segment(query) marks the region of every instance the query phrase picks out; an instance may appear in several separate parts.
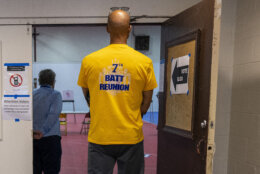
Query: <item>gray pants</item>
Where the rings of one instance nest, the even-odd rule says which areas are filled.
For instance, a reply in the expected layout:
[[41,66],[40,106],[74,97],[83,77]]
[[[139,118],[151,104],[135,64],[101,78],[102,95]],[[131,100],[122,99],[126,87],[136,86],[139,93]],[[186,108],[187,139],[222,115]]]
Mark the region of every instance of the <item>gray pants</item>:
[[88,153],[88,174],[112,174],[116,162],[117,162],[118,168],[118,174],[144,174],[144,154],[143,141],[139,143],[132,145],[101,145],[90,143],[89,142]]

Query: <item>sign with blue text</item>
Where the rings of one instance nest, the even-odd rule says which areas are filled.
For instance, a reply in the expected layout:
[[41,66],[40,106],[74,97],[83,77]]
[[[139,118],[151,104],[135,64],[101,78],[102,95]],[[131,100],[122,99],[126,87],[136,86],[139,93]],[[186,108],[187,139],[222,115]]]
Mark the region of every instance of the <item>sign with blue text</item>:
[[3,85],[2,94],[3,94],[2,99],[2,115],[4,120],[16,120],[14,121],[18,122],[21,120],[31,120],[31,107],[32,100],[30,95],[29,92],[30,87],[29,86],[28,79],[30,78],[29,71],[29,63],[4,63],[3,76],[2,87]]

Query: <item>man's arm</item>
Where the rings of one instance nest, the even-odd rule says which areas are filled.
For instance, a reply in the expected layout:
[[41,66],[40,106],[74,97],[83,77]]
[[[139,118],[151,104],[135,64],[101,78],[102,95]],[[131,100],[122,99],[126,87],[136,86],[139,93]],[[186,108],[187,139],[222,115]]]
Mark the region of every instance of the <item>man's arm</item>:
[[90,106],[90,97],[88,88],[86,88],[82,87],[83,94],[87,102],[88,106]]
[[146,113],[149,108],[150,104],[152,100],[153,90],[148,90],[150,91],[143,91],[143,101],[141,107],[141,112],[142,116]]

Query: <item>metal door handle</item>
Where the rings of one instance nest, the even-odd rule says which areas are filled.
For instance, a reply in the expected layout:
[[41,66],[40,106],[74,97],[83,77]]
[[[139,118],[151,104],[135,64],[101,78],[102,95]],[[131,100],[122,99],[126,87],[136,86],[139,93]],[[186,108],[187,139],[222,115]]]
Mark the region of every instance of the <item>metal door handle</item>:
[[201,128],[206,128],[207,124],[207,121],[205,120],[204,119],[202,123],[201,121]]

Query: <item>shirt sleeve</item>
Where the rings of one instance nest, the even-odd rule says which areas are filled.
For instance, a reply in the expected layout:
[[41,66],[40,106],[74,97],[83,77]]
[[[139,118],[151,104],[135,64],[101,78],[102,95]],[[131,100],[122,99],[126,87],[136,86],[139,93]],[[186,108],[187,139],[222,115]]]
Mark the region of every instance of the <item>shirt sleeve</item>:
[[85,64],[84,58],[81,65],[81,67],[78,79],[78,85],[84,88],[88,88],[87,82],[86,69],[84,65],[85,65],[84,62]]
[[156,80],[153,66],[152,62],[151,62],[148,67],[147,70],[146,79],[145,88],[144,86],[144,91],[147,91],[152,90],[157,87],[157,83]]
[[59,116],[62,110],[62,98],[60,93],[59,92],[57,93],[53,96],[52,104],[51,102],[50,108],[48,113],[47,118],[42,127],[42,130],[40,130],[43,134],[44,135],[48,133],[55,124],[58,120],[59,122]]

